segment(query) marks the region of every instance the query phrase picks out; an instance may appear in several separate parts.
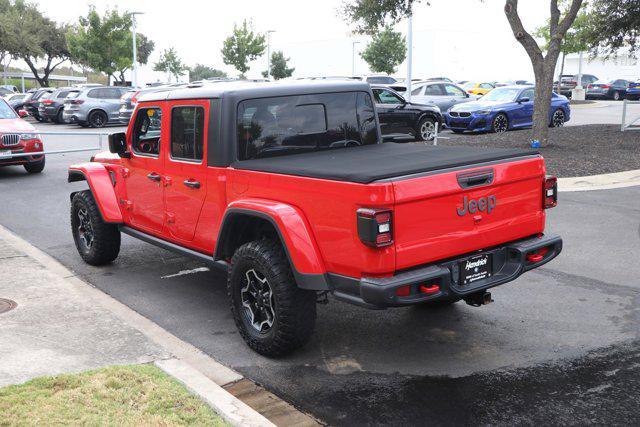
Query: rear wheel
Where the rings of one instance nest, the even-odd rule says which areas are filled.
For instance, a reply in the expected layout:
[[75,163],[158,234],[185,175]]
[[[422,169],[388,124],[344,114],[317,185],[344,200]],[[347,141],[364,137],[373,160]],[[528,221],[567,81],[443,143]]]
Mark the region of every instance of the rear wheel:
[[432,141],[435,137],[435,120],[429,117],[425,117],[420,120],[417,126],[416,132],[416,136],[419,141]]
[[232,258],[227,287],[231,311],[240,334],[250,348],[263,355],[274,357],[286,355],[303,346],[310,339],[315,325],[316,313],[316,292],[299,289],[295,282],[290,265],[279,241],[266,239],[246,243],[237,250]]
[[613,94],[613,100],[618,101],[622,98],[621,97],[620,92],[616,91]]
[[554,112],[552,118],[550,126],[555,128],[564,126],[565,120],[565,116],[564,112],[560,109],[559,109]]
[[509,126],[509,124],[508,117],[503,113],[498,113],[494,118],[492,122],[491,127],[492,132],[497,133],[502,133],[507,131]]
[[90,190],[85,190],[74,195],[71,204],[71,222],[72,232],[77,250],[84,261],[91,265],[98,266],[107,264],[116,259],[119,253],[121,240],[120,232],[117,225],[106,223],[102,220],[99,209]]
[[58,124],[60,124],[64,122],[63,115],[63,109],[61,108],[56,115],[54,120],[53,121]]
[[45,166],[45,159],[44,157],[39,161],[37,161],[24,164],[24,167],[26,171],[30,174],[35,174],[40,173],[44,170]]
[[108,118],[106,113],[98,110],[99,111],[94,111],[89,115],[88,120],[89,123],[91,127],[98,128],[104,127],[107,124]]

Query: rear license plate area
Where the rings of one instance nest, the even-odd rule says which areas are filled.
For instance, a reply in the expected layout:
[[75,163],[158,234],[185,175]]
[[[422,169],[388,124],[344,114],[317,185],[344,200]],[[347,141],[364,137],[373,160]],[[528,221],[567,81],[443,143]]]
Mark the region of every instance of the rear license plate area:
[[467,259],[459,263],[460,279],[460,285],[465,286],[487,278],[492,276],[492,254],[482,254]]

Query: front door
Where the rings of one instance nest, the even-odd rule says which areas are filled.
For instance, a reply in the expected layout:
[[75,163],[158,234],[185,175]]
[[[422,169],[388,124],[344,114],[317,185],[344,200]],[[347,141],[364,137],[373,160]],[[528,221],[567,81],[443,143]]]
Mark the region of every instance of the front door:
[[178,101],[170,103],[170,139],[168,148],[165,152],[165,177],[166,183],[165,192],[166,228],[170,236],[174,239],[185,242],[189,242],[193,240],[201,211],[207,194],[207,167],[205,162],[207,149],[206,142],[209,107],[208,101]]
[[162,176],[164,168],[164,158],[160,155],[162,146],[166,144],[166,127],[161,105],[138,108],[131,130],[130,137],[131,156],[124,164],[128,171],[125,180],[126,198],[120,201],[125,209],[126,220],[132,227],[156,234],[162,232],[164,221],[164,193]]

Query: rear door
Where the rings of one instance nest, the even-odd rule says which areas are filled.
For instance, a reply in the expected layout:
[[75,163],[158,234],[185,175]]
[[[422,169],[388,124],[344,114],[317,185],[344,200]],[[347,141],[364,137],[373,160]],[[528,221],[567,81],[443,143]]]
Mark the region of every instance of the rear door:
[[103,105],[103,107],[107,113],[109,122],[118,121],[119,119],[120,98],[123,92],[123,89],[118,87],[110,87],[101,89],[101,102]]
[[168,148],[165,152],[165,190],[166,230],[171,238],[188,243],[194,239],[195,232],[207,192],[207,168],[205,160],[207,148],[205,142],[206,140],[209,110],[209,102],[201,100],[174,101],[169,104],[170,112],[170,138]]
[[396,249],[396,269],[400,270],[414,266],[457,256],[536,234],[544,230],[545,214],[542,208],[542,188],[545,172],[543,159],[538,156],[529,156],[500,163],[457,170],[408,179],[400,179],[393,182],[395,197],[393,216],[394,237]]

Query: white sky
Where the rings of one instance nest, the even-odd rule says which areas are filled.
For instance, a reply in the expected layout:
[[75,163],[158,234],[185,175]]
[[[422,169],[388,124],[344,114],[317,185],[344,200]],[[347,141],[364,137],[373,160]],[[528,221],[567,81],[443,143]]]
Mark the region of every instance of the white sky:
[[[252,19],[256,31],[276,30],[271,36],[271,50],[283,50],[296,70],[293,76],[330,75],[350,75],[352,66],[352,41],[361,41],[355,51],[363,50],[368,37],[351,35],[349,27],[338,14],[342,0],[226,0],[222,1],[188,0],[175,1],[151,0],[35,0],[42,12],[54,20],[70,23],[76,22],[78,16],[86,14],[89,4],[94,4],[100,12],[115,7],[121,10],[145,12],[138,19],[138,29],[157,43],[150,62],[156,61],[161,50],[174,46],[185,63],[192,65],[198,62],[216,67],[235,75],[233,68],[224,64],[220,52],[223,41],[232,31],[234,23],[241,23],[244,18]],[[413,77],[447,76],[455,80],[488,80],[533,79],[529,60],[521,46],[514,39],[502,10],[504,0],[431,0],[431,6],[417,4],[414,17],[414,58]],[[527,28],[531,30],[544,23],[549,15],[547,0],[525,0],[520,2],[520,14]],[[266,67],[266,55],[252,63],[248,76],[257,78]],[[367,64],[356,55],[356,74],[368,73]],[[404,76],[407,68],[402,64],[395,75]],[[406,33],[406,22],[401,22],[396,29]]]

